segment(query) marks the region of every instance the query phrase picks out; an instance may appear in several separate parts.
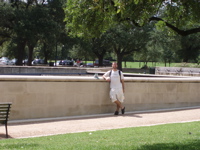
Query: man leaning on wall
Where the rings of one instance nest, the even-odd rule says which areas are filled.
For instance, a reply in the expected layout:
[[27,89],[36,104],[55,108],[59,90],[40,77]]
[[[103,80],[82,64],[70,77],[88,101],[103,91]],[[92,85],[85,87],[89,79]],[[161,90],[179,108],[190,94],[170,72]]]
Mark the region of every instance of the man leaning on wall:
[[123,71],[118,70],[117,67],[118,67],[116,62],[113,62],[112,65],[112,70],[111,70],[107,72],[103,75],[103,79],[107,81],[108,82],[110,82],[110,98],[112,102],[116,104],[116,110],[114,114],[114,115],[118,115],[121,108],[121,113],[124,114],[125,112],[125,108],[122,104],[124,101],[124,91],[125,93],[124,84],[124,76],[122,72]]

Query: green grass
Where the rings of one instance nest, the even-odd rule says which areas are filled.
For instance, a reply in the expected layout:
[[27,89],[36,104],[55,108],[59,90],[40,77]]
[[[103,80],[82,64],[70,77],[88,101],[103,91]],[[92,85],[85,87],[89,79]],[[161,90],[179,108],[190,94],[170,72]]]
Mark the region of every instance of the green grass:
[[[126,66],[124,61],[123,63],[122,61],[122,67],[125,68],[140,68],[145,65],[144,64],[143,62],[126,62]],[[156,66],[163,67],[166,65],[163,63],[155,63],[157,64],[153,63],[148,63],[148,65],[147,63],[148,67],[155,67]],[[173,67],[177,65],[177,64],[181,64],[179,63],[171,63],[170,66]],[[88,63],[93,63],[93,61],[85,61]],[[169,65],[168,63],[166,67],[169,67]]]
[[[169,63],[168,64],[167,62],[166,67],[187,67],[200,68],[200,65],[198,65],[195,63],[170,63],[170,66]],[[123,63],[122,61],[122,68],[140,68],[144,66],[144,62],[126,62],[126,66],[124,61]],[[165,67],[165,63],[161,62],[151,63],[153,62],[148,62],[147,65],[149,67]],[[93,63],[93,61],[85,61],[88,63]]]
[[[147,65],[148,67],[187,67],[200,68],[200,65],[196,64],[198,63],[169,63],[171,64],[167,63],[166,66],[164,65],[166,64],[161,62],[153,63],[149,62]],[[140,68],[145,65],[144,64],[143,62],[142,62],[126,62],[126,68]],[[124,68],[125,68],[125,64],[123,61],[122,66]]]
[[10,149],[43,150],[50,150],[54,149],[59,150],[200,150],[200,122],[193,122],[189,123],[182,123],[161,125],[142,127],[138,127],[119,129],[108,130],[88,132],[78,133],[74,133],[61,135],[42,137],[34,138],[18,139],[14,139],[0,140],[0,149]]

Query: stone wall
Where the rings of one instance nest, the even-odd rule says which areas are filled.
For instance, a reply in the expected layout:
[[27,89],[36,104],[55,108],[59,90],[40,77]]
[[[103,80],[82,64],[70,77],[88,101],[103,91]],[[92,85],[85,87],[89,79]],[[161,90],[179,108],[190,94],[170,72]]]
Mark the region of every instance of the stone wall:
[[[107,71],[111,69],[111,67],[92,68],[82,67],[64,67],[60,66],[56,67],[44,66],[1,66],[0,69],[0,75],[37,75],[66,75],[71,74],[71,75],[75,74],[80,75],[82,74],[83,75],[89,71],[98,72],[103,72]],[[146,70],[144,69],[126,68],[125,69],[124,67],[123,72],[136,73],[149,73],[149,71],[147,68]]]
[[[29,119],[74,116],[87,115],[111,113],[115,112],[115,106],[109,99],[109,84],[101,78],[99,80],[92,77],[64,76],[19,76],[0,75],[0,84],[1,98],[0,102],[12,102],[12,104],[10,120]],[[160,109],[175,108],[196,106],[200,106],[200,78],[155,78],[125,77],[125,101],[126,111],[131,112],[141,110],[149,110]]]
[[18,75],[22,74],[27,75],[45,75],[62,74],[78,74],[82,74],[86,73],[86,72],[85,68],[73,67],[56,67],[40,66],[1,66],[0,69],[0,74],[3,75]]
[[179,67],[156,67],[155,70],[155,74],[158,75],[170,75],[185,76],[200,76],[200,68],[195,68]]

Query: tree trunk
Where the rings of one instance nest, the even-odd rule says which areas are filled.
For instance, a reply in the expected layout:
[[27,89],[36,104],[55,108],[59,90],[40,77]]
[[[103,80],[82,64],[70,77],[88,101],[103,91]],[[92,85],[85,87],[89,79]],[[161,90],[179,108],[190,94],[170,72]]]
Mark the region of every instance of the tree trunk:
[[186,57],[184,59],[183,57],[183,62],[186,62],[187,63],[189,59]]
[[122,71],[122,63],[123,55],[121,53],[117,53],[117,61],[118,69]]
[[24,54],[24,50],[26,45],[26,41],[24,40],[20,40],[17,44],[17,60],[16,65],[21,66],[23,65],[22,60],[23,62]]
[[28,59],[28,65],[27,63],[28,66],[32,66],[33,53],[34,47],[35,46],[29,45],[28,46],[29,50]]
[[166,63],[167,63],[165,59],[164,61],[165,65],[166,68]]
[[106,53],[99,53],[95,52],[93,53],[97,56],[98,60],[98,66],[103,66],[103,58],[105,54]]
[[97,65],[102,66],[103,66],[103,56],[105,55],[98,55],[99,64]]
[[43,47],[44,57],[44,63],[47,64],[48,56],[49,53],[47,52],[46,47],[47,49],[47,44],[45,43],[43,43]]

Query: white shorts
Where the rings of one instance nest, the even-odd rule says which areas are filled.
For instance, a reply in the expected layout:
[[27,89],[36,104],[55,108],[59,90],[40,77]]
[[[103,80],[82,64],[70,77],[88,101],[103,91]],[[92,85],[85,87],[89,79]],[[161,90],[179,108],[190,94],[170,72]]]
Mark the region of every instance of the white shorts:
[[116,102],[114,101],[119,100],[122,104],[124,101],[124,97],[125,99],[123,91],[120,87],[120,89],[110,89],[110,98],[112,102]]

